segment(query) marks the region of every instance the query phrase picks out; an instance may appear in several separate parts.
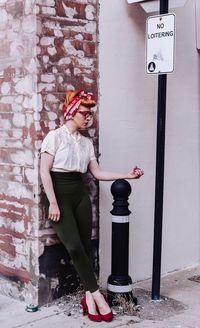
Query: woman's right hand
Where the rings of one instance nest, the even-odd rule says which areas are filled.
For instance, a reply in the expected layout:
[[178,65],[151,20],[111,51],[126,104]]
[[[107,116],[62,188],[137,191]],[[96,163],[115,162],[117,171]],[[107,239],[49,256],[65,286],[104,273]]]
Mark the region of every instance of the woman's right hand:
[[50,202],[49,209],[48,219],[49,219],[55,222],[58,222],[60,219],[60,212],[57,202],[52,202],[51,204]]
[[136,165],[128,174],[127,178],[130,179],[139,179],[144,173],[144,171],[138,167]]

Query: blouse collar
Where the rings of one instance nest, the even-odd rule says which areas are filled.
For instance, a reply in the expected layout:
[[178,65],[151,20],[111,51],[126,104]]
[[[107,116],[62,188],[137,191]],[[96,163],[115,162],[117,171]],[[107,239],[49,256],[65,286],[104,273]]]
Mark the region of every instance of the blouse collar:
[[63,127],[66,132],[74,139],[77,141],[80,140],[81,136],[81,134],[77,131],[73,133],[71,132],[70,131],[66,125],[64,123]]

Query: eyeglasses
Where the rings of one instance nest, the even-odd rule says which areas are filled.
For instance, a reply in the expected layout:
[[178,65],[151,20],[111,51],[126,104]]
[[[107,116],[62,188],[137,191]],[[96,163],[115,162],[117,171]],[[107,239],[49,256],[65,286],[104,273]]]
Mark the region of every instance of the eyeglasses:
[[93,115],[93,113],[89,111],[77,111],[77,113],[79,113],[84,116],[85,119],[91,119]]

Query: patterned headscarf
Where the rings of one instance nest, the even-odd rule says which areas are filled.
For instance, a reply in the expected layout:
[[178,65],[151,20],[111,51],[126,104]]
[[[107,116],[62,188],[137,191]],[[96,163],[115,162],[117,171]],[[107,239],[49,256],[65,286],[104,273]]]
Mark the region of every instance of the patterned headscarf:
[[89,107],[93,107],[96,105],[96,101],[95,101],[92,93],[87,92],[83,90],[78,90],[80,91],[67,91],[66,94],[66,98],[62,108],[62,110],[64,117],[66,120],[70,120],[76,113],[80,105],[81,105],[91,108]]

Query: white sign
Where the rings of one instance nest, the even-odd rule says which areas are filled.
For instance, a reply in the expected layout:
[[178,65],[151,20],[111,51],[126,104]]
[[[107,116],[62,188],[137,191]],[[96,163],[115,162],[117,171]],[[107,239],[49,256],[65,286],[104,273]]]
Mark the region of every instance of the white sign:
[[175,14],[165,14],[167,15],[152,16],[147,19],[146,47],[146,74],[159,74],[172,73],[174,70],[174,63],[175,41]]
[[144,1],[146,0],[127,0],[127,2],[131,4],[131,3],[135,3]]
[[[131,4],[139,3],[146,12],[159,12],[160,2],[160,0],[127,0],[128,3]],[[169,3],[169,9],[173,8],[180,7],[184,6],[187,1],[188,0],[170,0]],[[197,2],[198,4],[198,1]]]

